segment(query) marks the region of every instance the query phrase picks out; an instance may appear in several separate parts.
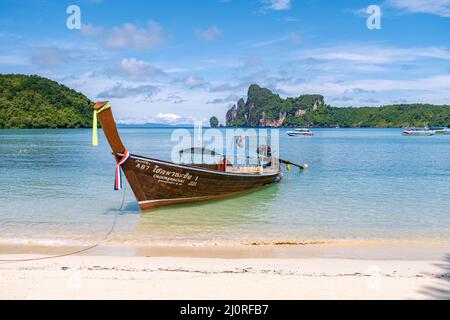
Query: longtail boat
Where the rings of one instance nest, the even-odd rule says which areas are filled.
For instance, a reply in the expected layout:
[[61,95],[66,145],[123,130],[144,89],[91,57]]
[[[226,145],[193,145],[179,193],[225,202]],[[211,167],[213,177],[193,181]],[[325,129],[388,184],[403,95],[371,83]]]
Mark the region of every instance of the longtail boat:
[[[104,133],[110,145],[117,164],[115,189],[121,189],[121,176],[120,171],[122,170],[142,210],[146,211],[164,206],[221,199],[253,191],[276,182],[282,178],[279,161],[271,161],[270,165],[260,166],[233,166],[225,158],[216,164],[179,164],[163,160],[131,154],[124,146],[119,135],[109,102],[97,102],[94,107],[94,132],[96,132],[97,118],[100,123]],[[98,138],[94,135],[94,145]]]

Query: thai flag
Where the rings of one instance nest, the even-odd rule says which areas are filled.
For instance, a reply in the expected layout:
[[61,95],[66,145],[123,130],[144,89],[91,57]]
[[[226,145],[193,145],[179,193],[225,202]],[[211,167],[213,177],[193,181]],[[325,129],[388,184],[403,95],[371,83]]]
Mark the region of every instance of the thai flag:
[[121,190],[122,188],[122,170],[121,166],[129,159],[130,155],[131,154],[127,151],[129,150],[125,150],[124,154],[122,158],[118,163],[116,166],[115,173],[115,179],[114,190]]

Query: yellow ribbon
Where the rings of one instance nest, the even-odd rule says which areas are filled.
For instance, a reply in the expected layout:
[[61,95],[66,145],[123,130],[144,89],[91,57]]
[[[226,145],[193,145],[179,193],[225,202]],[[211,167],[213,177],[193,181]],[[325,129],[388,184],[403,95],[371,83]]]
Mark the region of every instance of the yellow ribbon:
[[92,142],[93,146],[98,146],[98,114],[111,107],[109,103],[106,103],[102,108],[98,110],[94,110],[93,115],[93,131]]

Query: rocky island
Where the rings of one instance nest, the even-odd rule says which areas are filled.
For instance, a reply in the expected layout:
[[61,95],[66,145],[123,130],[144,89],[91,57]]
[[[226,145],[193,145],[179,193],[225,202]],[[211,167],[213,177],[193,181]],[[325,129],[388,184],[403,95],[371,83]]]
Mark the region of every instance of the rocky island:
[[325,103],[324,96],[316,94],[307,94],[296,97],[283,99],[277,94],[272,93],[269,89],[254,84],[249,87],[247,101],[241,99],[226,113],[226,124],[230,127],[293,127],[297,126],[316,127],[353,127],[357,128],[368,127],[378,127],[378,128],[433,125],[440,126],[450,126],[450,105],[410,104],[389,105],[378,107],[333,107]]

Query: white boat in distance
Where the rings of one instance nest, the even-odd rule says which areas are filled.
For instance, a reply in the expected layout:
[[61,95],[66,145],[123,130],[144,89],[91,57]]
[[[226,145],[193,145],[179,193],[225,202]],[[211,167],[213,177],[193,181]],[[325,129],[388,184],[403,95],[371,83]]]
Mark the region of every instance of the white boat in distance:
[[427,127],[421,127],[423,128],[418,127],[416,128],[405,128],[402,134],[405,136],[432,136],[436,134],[436,132],[432,130],[431,130]]
[[287,135],[291,137],[311,137],[313,136],[313,132],[309,129],[305,128],[298,128],[300,129],[295,129],[287,132]]
[[450,129],[446,127],[430,127],[430,130],[434,131],[437,134],[450,134]]

